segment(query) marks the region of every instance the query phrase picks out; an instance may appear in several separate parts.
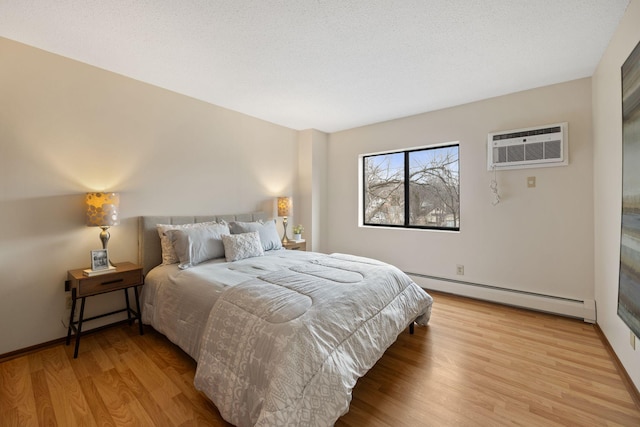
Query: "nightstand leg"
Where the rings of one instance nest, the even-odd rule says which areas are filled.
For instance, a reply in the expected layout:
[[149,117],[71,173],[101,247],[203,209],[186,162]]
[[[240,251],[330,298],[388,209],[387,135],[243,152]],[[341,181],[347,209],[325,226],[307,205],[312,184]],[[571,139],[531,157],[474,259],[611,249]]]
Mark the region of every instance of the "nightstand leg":
[[134,290],[136,306],[138,317],[138,321],[139,325],[140,335],[144,335],[141,316],[141,312],[139,300],[138,287],[136,286],[135,285]]
[[128,319],[128,323],[130,327],[132,324],[131,314],[130,303],[128,293],[128,289],[124,289],[123,291],[124,291],[126,303],[126,310]]
[[85,297],[82,297],[79,317],[77,329],[76,334],[76,338],[74,354],[74,359],[77,358],[79,346],[81,335],[82,326],[83,318],[85,303]]
[[74,288],[71,290],[72,294],[72,303],[69,322],[68,325],[68,332],[66,340],[66,345],[70,345],[70,338],[72,330],[73,322],[75,313],[76,303],[76,289]]

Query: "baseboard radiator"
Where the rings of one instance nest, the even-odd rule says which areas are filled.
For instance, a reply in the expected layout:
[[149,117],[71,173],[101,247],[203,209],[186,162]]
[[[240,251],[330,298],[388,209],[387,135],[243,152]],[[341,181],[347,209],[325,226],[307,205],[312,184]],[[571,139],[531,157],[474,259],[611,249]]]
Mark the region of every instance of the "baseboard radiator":
[[504,288],[458,280],[427,275],[418,273],[406,272],[417,284],[427,290],[438,291],[483,300],[544,312],[582,319],[588,323],[596,323],[596,305],[594,300],[581,300],[565,298],[518,290]]

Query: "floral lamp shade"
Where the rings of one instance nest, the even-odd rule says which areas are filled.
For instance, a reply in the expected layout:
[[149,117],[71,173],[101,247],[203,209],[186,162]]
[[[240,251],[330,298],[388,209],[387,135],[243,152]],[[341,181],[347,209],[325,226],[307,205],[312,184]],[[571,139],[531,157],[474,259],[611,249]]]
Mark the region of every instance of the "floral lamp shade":
[[278,216],[282,217],[286,217],[290,215],[290,212],[291,202],[289,197],[278,197],[277,202]]
[[119,224],[119,193],[94,192],[86,193],[86,226],[96,226],[105,227],[114,226]]

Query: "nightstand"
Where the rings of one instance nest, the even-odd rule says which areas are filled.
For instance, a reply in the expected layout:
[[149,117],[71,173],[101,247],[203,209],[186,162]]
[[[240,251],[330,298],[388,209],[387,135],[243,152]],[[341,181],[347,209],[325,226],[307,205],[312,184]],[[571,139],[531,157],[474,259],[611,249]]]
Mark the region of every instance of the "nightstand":
[[306,251],[306,241],[302,240],[304,241],[299,242],[295,242],[291,241],[287,243],[283,243],[283,247],[288,250],[297,250]]
[[[84,269],[68,270],[68,278],[65,284],[65,290],[72,290],[72,304],[66,341],[69,346],[72,330],[75,334],[75,343],[74,358],[77,358],[83,323],[88,321],[123,312],[127,313],[129,324],[138,319],[140,335],[143,335],[143,330],[138,291],[138,287],[144,285],[144,280],[141,266],[128,262],[114,264],[116,269],[105,273],[89,276],[85,275]],[[126,308],[84,319],[85,301],[87,297],[121,290],[125,293]],[[130,307],[128,288],[134,288],[136,311]],[[74,320],[77,299],[81,299],[80,311],[78,321]]]

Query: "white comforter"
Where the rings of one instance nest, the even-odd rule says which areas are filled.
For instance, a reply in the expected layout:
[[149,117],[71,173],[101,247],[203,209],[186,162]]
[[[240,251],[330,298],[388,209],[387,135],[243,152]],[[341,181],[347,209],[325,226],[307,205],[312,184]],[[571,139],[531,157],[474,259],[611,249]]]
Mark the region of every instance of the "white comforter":
[[143,323],[151,325],[181,348],[197,361],[199,356],[201,337],[212,306],[225,289],[261,275],[315,259],[317,254],[303,251],[274,250],[266,252],[264,257],[255,257],[233,262],[225,262],[224,259],[212,260],[185,270],[180,270],[177,264],[157,266],[147,274],[141,296]]
[[239,426],[282,426],[291,425],[330,426],[348,410],[352,390],[358,378],[365,374],[413,320],[425,326],[429,320],[432,298],[395,267],[375,260],[338,254],[330,255],[316,254],[315,260],[268,273],[231,287],[221,294],[213,306],[202,337],[194,385],[213,401],[225,419]]

